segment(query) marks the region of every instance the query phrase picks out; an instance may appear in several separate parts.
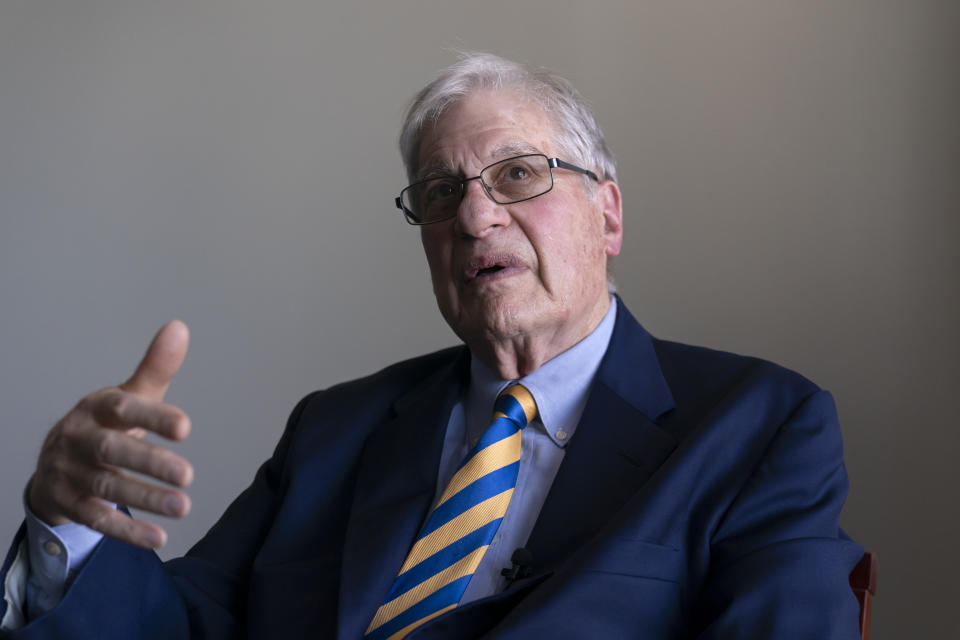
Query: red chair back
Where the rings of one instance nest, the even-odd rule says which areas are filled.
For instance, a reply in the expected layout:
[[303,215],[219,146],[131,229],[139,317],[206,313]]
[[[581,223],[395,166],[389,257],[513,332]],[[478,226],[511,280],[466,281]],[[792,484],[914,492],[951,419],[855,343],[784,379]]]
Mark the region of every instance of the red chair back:
[[869,640],[871,607],[873,597],[876,593],[878,562],[876,555],[867,551],[851,573],[849,580],[852,589],[860,604],[860,616],[859,621],[862,640]]

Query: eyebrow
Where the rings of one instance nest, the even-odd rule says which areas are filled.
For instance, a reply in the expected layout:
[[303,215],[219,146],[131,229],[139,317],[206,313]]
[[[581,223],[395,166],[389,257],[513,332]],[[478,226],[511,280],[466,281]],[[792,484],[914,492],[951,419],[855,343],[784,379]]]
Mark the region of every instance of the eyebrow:
[[439,161],[434,161],[424,167],[418,172],[417,181],[426,180],[439,177],[452,177],[456,175],[456,171],[451,168],[446,162],[437,160]]
[[[494,163],[500,160],[519,155],[542,153],[539,149],[528,143],[520,141],[510,141],[494,147],[489,154],[489,163]],[[418,174],[418,181],[441,177],[453,177],[459,173],[443,160],[436,160],[424,166]]]
[[541,153],[541,151],[529,143],[518,141],[514,141],[499,145],[492,150],[490,157],[494,161],[514,156],[535,153]]

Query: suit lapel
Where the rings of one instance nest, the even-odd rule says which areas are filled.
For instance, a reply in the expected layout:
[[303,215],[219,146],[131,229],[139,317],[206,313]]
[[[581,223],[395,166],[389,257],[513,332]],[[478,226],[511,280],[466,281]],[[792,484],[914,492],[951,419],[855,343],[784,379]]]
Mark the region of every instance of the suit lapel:
[[[676,438],[656,424],[655,419],[673,407],[673,398],[660,369],[651,338],[618,299],[617,323],[576,433],[569,446],[528,543],[539,576],[530,579],[533,586],[589,540],[652,475],[677,445]],[[396,417],[373,432],[363,454],[345,541],[340,593],[338,639],[343,640],[361,637],[390,586],[431,505],[444,435],[452,409],[468,376],[469,360],[466,350],[456,364],[442,371],[396,403]],[[501,600],[515,601],[510,591],[470,605],[484,615]],[[434,622],[417,629],[429,638]],[[452,616],[441,616],[438,623]]]
[[553,570],[574,551],[582,547],[656,471],[677,445],[675,437],[656,424],[656,419],[674,406],[673,398],[661,371],[651,337],[635,320],[619,299],[616,325],[576,433],[567,447],[564,458],[527,545],[538,572]]
[[361,638],[396,575],[429,509],[436,490],[437,470],[450,414],[469,372],[468,350],[464,349],[461,357],[451,365],[444,368],[395,403],[395,417],[375,430],[366,443],[360,464],[344,545],[339,603],[338,636],[341,640]]

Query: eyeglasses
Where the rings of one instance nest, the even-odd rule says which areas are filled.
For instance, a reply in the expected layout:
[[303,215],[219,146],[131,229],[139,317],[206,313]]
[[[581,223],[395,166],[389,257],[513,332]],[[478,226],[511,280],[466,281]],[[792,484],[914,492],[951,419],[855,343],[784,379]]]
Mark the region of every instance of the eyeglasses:
[[425,225],[455,217],[466,191],[466,183],[479,179],[487,195],[497,204],[506,205],[533,199],[550,191],[554,186],[553,169],[559,168],[577,172],[588,176],[599,183],[599,179],[594,172],[572,165],[557,158],[548,158],[543,154],[525,154],[496,162],[484,168],[477,176],[466,178],[447,176],[432,178],[416,182],[405,188],[395,200],[396,206],[404,212],[407,222],[413,225]]

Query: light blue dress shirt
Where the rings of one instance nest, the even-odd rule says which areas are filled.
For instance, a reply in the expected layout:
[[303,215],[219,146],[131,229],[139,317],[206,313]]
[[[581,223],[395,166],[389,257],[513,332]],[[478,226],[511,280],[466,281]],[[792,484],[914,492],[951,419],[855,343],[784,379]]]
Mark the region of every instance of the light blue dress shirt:
[[[508,584],[501,571],[512,566],[511,557],[516,549],[526,545],[564,456],[565,448],[574,436],[586,403],[592,383],[610,341],[616,317],[616,300],[611,297],[609,309],[597,328],[583,340],[519,380],[532,394],[537,403],[539,417],[523,429],[518,479],[508,509],[500,526],[461,600],[462,604],[502,591]],[[514,381],[501,379],[474,357],[471,361],[471,379],[465,398],[454,407],[446,433],[438,476],[436,501],[470,449],[490,424],[495,400],[500,391]]]
[[[564,456],[564,449],[574,436],[595,376],[612,335],[616,313],[616,300],[611,296],[609,309],[599,325],[584,339],[519,381],[530,391],[537,403],[539,416],[523,430],[518,480],[507,513],[463,596],[461,604],[497,593],[505,588],[507,581],[501,574],[502,569],[511,567],[511,555],[526,544]],[[15,628],[55,607],[75,574],[80,570],[103,536],[97,532],[73,523],[50,527],[31,513],[24,500],[27,528],[26,544],[8,573],[7,587],[8,611],[2,622],[2,628]],[[513,381],[499,379],[491,370],[474,358],[471,362],[471,380],[465,395],[453,409],[444,440],[438,477],[436,500],[470,449],[489,425],[495,400],[500,391]]]

